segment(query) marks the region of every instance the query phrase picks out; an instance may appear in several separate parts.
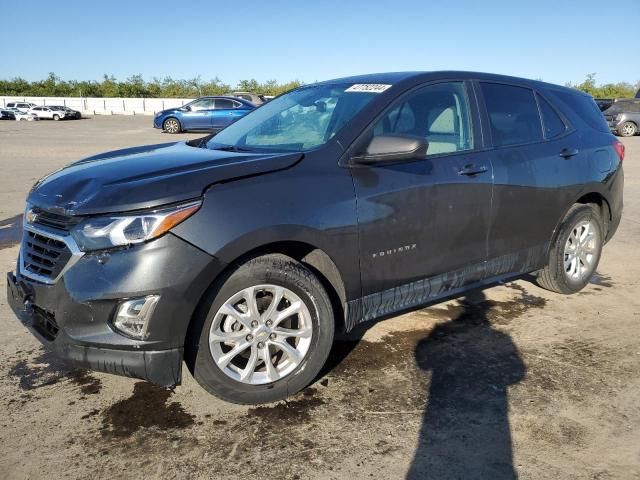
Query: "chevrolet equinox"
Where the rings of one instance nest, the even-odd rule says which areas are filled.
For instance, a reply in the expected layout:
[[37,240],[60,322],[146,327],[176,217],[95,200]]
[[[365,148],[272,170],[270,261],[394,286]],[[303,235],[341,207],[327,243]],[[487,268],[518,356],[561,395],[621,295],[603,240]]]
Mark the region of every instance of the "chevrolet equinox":
[[578,91],[537,81],[488,74],[461,72],[368,74],[318,83],[296,89],[258,108],[212,137],[117,150],[80,160],[37,181],[28,195],[24,217],[24,231],[16,271],[8,274],[8,299],[17,316],[47,347],[77,366],[143,379],[165,386],[180,384],[183,360],[204,389],[232,403],[260,403],[283,399],[314,381],[328,357],[336,330],[348,331],[364,322],[417,308],[534,271],[541,287],[568,295],[584,288],[597,267],[603,247],[619,226],[623,204],[623,146],[611,133],[593,98]]

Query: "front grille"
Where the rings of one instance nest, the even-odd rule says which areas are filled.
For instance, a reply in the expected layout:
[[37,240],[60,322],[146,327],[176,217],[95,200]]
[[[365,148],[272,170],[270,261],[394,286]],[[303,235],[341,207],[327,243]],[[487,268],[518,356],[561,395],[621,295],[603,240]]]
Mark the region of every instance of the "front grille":
[[35,217],[32,224],[40,225],[58,230],[62,232],[68,232],[81,221],[81,217],[76,217],[49,212],[36,207],[31,209]]
[[21,256],[22,254],[23,269],[27,272],[51,280],[56,279],[72,256],[72,253],[64,242],[47,236],[45,232],[37,233],[30,230],[25,230],[23,238]]

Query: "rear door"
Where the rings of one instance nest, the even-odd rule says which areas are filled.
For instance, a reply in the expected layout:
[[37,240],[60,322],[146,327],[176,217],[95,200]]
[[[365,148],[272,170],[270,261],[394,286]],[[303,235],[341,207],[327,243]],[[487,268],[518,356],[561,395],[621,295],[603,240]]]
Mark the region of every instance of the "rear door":
[[230,99],[218,98],[215,101],[215,108],[212,112],[211,121],[211,127],[216,130],[224,128],[232,123],[246,113],[246,110],[240,109],[242,105],[241,103]]
[[490,219],[492,179],[489,158],[478,148],[481,144],[477,113],[470,84],[462,81],[450,81],[423,86],[402,97],[375,122],[359,143],[367,144],[374,135],[403,134],[424,136],[429,143],[426,158],[383,166],[354,166],[352,170],[357,200],[361,271],[363,290],[363,316],[364,320],[421,304],[483,278],[487,249],[487,238]]
[[485,108],[485,130],[490,137],[493,146],[491,157],[494,170],[494,183],[491,222],[488,249],[487,276],[531,271],[545,264],[547,251],[554,229],[576,192],[575,184],[580,172],[583,153],[579,149],[577,132],[571,130],[566,120],[552,104],[541,94],[526,86],[491,82],[479,82],[480,99]]

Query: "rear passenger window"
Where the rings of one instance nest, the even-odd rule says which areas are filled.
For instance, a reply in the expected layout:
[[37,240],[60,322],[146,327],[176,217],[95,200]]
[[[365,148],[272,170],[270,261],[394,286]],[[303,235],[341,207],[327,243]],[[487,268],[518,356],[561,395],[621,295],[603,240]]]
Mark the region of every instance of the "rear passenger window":
[[542,128],[537,106],[533,91],[527,88],[501,84],[480,82],[481,87],[489,117],[494,146],[505,146],[542,141]]
[[473,148],[469,110],[464,84],[460,82],[451,82],[432,85],[422,88],[398,103],[373,126],[373,135],[377,136],[389,134],[405,134],[425,137],[428,142],[427,156],[469,150]]
[[228,99],[215,99],[215,109],[230,109],[234,108],[234,102]]
[[542,118],[545,139],[551,139],[560,135],[565,131],[566,127],[564,123],[557,113],[546,100],[539,95],[536,95],[539,105]]

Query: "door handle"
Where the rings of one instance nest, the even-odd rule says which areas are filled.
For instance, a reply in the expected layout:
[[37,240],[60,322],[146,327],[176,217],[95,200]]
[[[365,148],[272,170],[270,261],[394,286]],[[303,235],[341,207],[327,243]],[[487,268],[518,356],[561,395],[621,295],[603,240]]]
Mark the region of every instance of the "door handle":
[[559,154],[562,157],[566,159],[578,155],[579,151],[578,149],[574,148],[563,148]]
[[487,172],[488,168],[484,165],[467,164],[457,172],[460,175],[468,176],[472,176],[483,173]]

